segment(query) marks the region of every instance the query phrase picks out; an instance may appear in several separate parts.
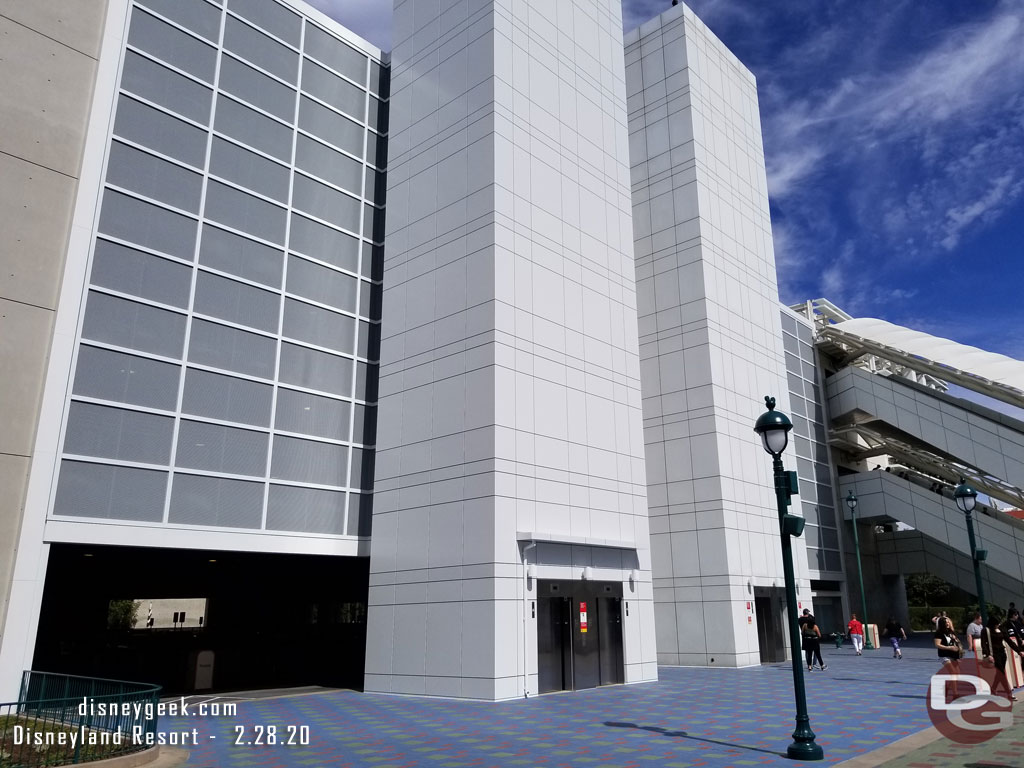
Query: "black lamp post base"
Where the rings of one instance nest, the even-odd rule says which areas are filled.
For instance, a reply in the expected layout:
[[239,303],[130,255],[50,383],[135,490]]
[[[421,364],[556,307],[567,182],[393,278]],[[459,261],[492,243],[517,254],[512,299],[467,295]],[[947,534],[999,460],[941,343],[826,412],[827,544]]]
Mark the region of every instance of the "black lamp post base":
[[823,751],[822,747],[813,742],[804,742],[794,741],[787,749],[787,756],[792,759],[797,760],[815,761],[823,759]]

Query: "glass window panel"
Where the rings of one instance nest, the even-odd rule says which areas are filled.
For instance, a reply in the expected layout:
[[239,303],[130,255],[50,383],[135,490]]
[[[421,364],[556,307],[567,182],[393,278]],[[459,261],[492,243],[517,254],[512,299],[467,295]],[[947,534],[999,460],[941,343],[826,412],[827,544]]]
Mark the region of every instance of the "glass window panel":
[[211,147],[210,173],[287,204],[289,189],[289,170],[284,166],[240,147],[216,136]]
[[169,115],[122,94],[119,98],[114,128],[115,134],[201,169],[205,162],[207,138],[206,131]]
[[307,59],[303,64],[302,79],[302,90],[361,122],[365,119],[367,95],[364,90]]
[[231,0],[228,4],[229,9],[275,35],[291,45],[298,47],[301,37],[301,18],[278,3],[270,1],[254,2],[250,0]]
[[284,84],[229,56],[223,56],[218,86],[220,90],[230,93],[288,122],[294,122],[296,91]]
[[289,256],[287,282],[287,291],[328,305],[354,313],[356,305],[356,297],[357,279],[345,274],[294,256]]
[[836,529],[828,528],[821,528],[821,536],[823,544],[826,548],[834,549],[838,549],[839,545],[838,537],[838,533]]
[[263,483],[224,478],[208,477],[179,473],[174,476],[168,519],[170,523],[251,529],[259,529],[261,525],[264,487]]
[[128,39],[128,43],[188,73],[208,82],[213,82],[217,56],[215,48],[145,12],[135,8],[132,14]]
[[163,471],[63,460],[54,503],[54,515],[156,522],[162,521],[168,473]]
[[796,329],[797,321],[786,312],[780,312],[782,327],[784,331],[794,335],[796,334]]
[[199,34],[212,42],[217,43],[219,38],[221,11],[203,0],[144,0],[143,4],[148,8]]
[[69,411],[64,443],[64,453],[115,459],[142,463],[165,464],[169,462],[174,423],[174,417],[164,416],[81,402],[72,402]]
[[197,220],[109,189],[104,191],[99,227],[100,232],[158,251],[190,261],[194,259]]
[[359,158],[363,157],[363,151],[365,128],[360,125],[312,100],[304,96],[300,98],[299,127],[308,132]]
[[107,182],[192,213],[198,213],[202,187],[201,175],[114,140],[111,144],[106,176]]
[[367,71],[367,56],[342,42],[313,24],[307,24],[305,42],[305,52],[358,84],[362,85],[366,83]]
[[273,456],[270,473],[272,478],[345,487],[347,482],[349,451],[348,446],[317,442],[277,435],[273,444]]
[[272,386],[252,381],[190,368],[187,370],[181,410],[185,413],[221,420],[261,426],[269,426],[273,393]]
[[121,87],[126,90],[169,109],[202,124],[208,124],[212,99],[212,90],[146,58],[131,51],[126,51],[122,75]]
[[369,406],[355,403],[353,414],[353,442],[371,446],[375,444],[375,439],[377,419],[377,408],[374,406]]
[[352,384],[352,367],[353,363],[351,359],[287,343],[282,343],[279,380],[284,383],[338,395],[351,396]]
[[174,410],[176,406],[181,366],[82,344],[79,349],[73,388],[73,394],[167,410]]
[[808,344],[813,344],[813,332],[809,326],[802,322],[797,322],[797,335],[800,340]]
[[98,238],[95,246],[90,281],[93,284],[170,305],[187,308],[191,286],[192,267],[102,239]]
[[286,162],[290,162],[293,131],[289,127],[238,103],[222,96],[218,98],[215,127],[217,131],[247,145]]
[[290,249],[313,257],[349,271],[356,271],[359,251],[359,240],[352,236],[293,213],[291,222],[290,239]]
[[292,206],[297,209],[311,214],[343,228],[358,233],[360,224],[359,219],[360,201],[343,193],[300,174],[294,174]]
[[783,333],[784,351],[794,354],[799,354],[799,344],[795,336]]
[[280,295],[216,275],[201,271],[197,275],[194,309],[196,313],[217,317],[231,322],[269,332],[276,332],[279,326],[280,304]]
[[296,82],[298,69],[299,57],[298,53],[235,18],[228,16],[225,23],[224,40],[225,49],[237,54],[263,69],[292,84]]
[[340,153],[309,137],[300,134],[296,138],[296,166],[313,175],[317,176],[357,195],[361,193],[363,180],[363,166],[360,162]]
[[283,272],[284,256],[282,251],[269,246],[206,224],[204,225],[199,258],[200,263],[215,269],[231,273],[250,280],[274,287],[280,287]]
[[177,466],[234,474],[261,476],[265,474],[268,439],[268,433],[182,419],[179,429],[175,462]]
[[818,523],[818,510],[817,505],[811,503],[804,499],[802,505],[803,514],[809,525]]
[[188,356],[189,361],[268,379],[274,378],[276,341],[270,338],[196,318],[192,324]]
[[261,238],[275,242],[283,243],[285,238],[286,209],[212,180],[208,183],[205,207],[205,216],[210,219]]
[[96,292],[89,291],[82,331],[82,337],[115,345],[144,351],[169,357],[181,357],[185,327],[185,316],[169,311]]
[[268,499],[266,529],[342,535],[345,533],[346,514],[346,493],[342,491],[333,491],[271,484]]
[[369,88],[372,93],[376,93],[382,98],[387,98],[389,94],[389,68],[383,66],[378,62],[370,60],[370,79]]
[[354,318],[291,299],[285,299],[283,335],[292,338],[350,354],[352,354],[355,325]]
[[838,551],[832,550],[824,550],[825,560],[825,570],[834,571],[839,572],[842,568],[840,555]]
[[352,404],[349,402],[281,388],[278,392],[275,416],[275,429],[345,441],[349,441],[350,417]]

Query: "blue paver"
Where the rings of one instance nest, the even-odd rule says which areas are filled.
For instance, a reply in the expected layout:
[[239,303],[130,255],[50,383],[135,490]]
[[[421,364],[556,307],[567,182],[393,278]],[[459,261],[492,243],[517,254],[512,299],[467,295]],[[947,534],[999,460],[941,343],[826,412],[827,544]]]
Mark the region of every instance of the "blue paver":
[[[162,731],[198,728],[199,746],[191,749],[189,766],[216,766],[395,768],[474,766],[580,768],[660,766],[800,766],[784,756],[795,721],[790,665],[786,664],[746,669],[660,668],[657,683],[609,687],[498,703],[390,696],[347,691],[240,702],[237,718],[167,718],[159,724]],[[839,762],[884,745],[929,726],[925,698],[929,676],[940,666],[931,648],[907,648],[903,661],[894,661],[888,648],[855,656],[847,649],[824,648],[828,671],[806,673],[811,723],[826,754],[825,764]],[[248,739],[254,726],[276,726],[278,738],[288,738],[287,726],[310,726],[310,746],[280,744],[275,746],[234,745],[235,726],[245,726]]]

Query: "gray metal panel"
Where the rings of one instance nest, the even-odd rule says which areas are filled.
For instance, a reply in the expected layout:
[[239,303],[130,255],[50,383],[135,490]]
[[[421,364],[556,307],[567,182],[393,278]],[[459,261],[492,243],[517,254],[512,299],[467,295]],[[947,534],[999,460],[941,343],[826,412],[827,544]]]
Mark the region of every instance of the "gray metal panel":
[[291,122],[294,117],[296,90],[229,56],[223,56],[218,87],[221,91],[227,92],[284,120]]
[[189,368],[186,373],[185,384],[182,402],[182,412],[199,416],[266,427],[269,425],[273,391],[270,385],[210,372]]
[[207,139],[206,131],[181,120],[172,117],[123,93],[119,98],[113,133],[121,137],[150,148],[201,169],[205,162]]
[[162,520],[168,473],[163,471],[62,460],[56,493],[53,514],[70,516],[155,522]]
[[286,297],[283,327],[282,331],[284,336],[342,352],[352,354],[356,319]]
[[274,440],[270,477],[277,479],[346,487],[349,452],[348,446],[305,440],[277,435]]
[[289,127],[222,95],[218,95],[215,125],[217,131],[284,161],[289,161],[291,156],[292,138],[293,132]]
[[288,200],[289,188],[289,171],[287,167],[238,146],[216,136],[212,143],[209,173],[286,204]]
[[217,49],[138,9],[133,9],[128,38],[128,43],[188,73],[208,82],[213,82],[217,56]]
[[279,376],[281,382],[337,395],[350,396],[352,386],[351,381],[353,360],[287,343],[282,343]]
[[241,475],[261,476],[265,474],[268,434],[254,431],[182,419],[179,428],[175,466]]
[[362,190],[364,166],[358,161],[343,154],[312,138],[301,134],[296,137],[296,154],[295,163],[298,168],[358,195]]
[[351,276],[294,256],[289,256],[288,264],[287,287],[288,292],[355,313],[356,303],[357,278]]
[[181,308],[188,308],[193,270],[188,266],[97,237],[89,281],[93,284]]
[[366,62],[367,56],[342,42],[318,27],[308,24],[303,52],[310,55],[359,84],[365,84],[367,67]]
[[188,357],[189,361],[269,379],[274,377],[275,352],[277,343],[274,339],[202,320],[197,318],[192,325]]
[[186,260],[193,261],[197,226],[196,220],[109,189],[104,191],[99,227],[100,232]]
[[195,312],[221,318],[237,324],[251,327],[268,332],[277,332],[280,320],[280,295],[200,270],[197,276],[193,308]]
[[142,0],[142,5],[186,27],[214,43],[218,40],[222,13],[219,9],[214,7],[204,0]]
[[364,138],[366,131],[364,127],[304,96],[300,98],[299,127],[308,132],[359,158],[363,157]]
[[357,271],[360,241],[352,236],[297,214],[293,212],[291,221],[289,249],[318,259],[333,265],[353,272]]
[[332,491],[270,484],[268,499],[266,529],[341,535],[345,535],[346,513],[346,493],[342,491]]
[[82,331],[83,337],[120,346],[144,351],[169,357],[181,357],[185,326],[185,316],[155,307],[96,292],[89,291]]
[[200,263],[215,269],[235,274],[246,279],[276,288],[281,286],[284,260],[283,251],[207,224],[203,227],[199,258]]
[[260,2],[252,2],[252,0],[231,0],[228,4],[229,9],[275,35],[291,45],[298,47],[301,35],[301,17],[272,0]]
[[81,344],[79,352],[73,388],[74,394],[168,410],[175,410],[181,366]]
[[253,529],[261,528],[264,483],[260,483],[223,478],[208,477],[177,473],[174,478],[168,520],[171,523]]
[[297,391],[281,388],[277,392],[277,405],[275,413],[275,429],[347,441],[349,437],[352,404],[348,401],[337,400]]
[[134,52],[128,50],[125,54],[121,84],[122,88],[203,124],[208,124],[212,99],[212,90]]
[[224,38],[224,49],[240,55],[265,70],[290,83],[295,83],[297,79],[299,60],[299,54],[259,31],[235,18],[228,16],[225,21]]
[[342,228],[354,232],[360,232],[360,201],[344,193],[299,174],[294,174],[292,204],[295,209],[306,212]]
[[173,436],[174,419],[171,417],[81,402],[72,402],[69,411],[63,449],[63,453],[116,459],[141,463],[168,464]]
[[208,182],[204,211],[207,218],[269,241],[284,244],[287,213],[286,209],[212,180]]
[[361,122],[365,122],[367,103],[367,94],[365,90],[335,75],[328,70],[311,61],[306,61],[303,66],[301,87],[302,91],[311,95]]

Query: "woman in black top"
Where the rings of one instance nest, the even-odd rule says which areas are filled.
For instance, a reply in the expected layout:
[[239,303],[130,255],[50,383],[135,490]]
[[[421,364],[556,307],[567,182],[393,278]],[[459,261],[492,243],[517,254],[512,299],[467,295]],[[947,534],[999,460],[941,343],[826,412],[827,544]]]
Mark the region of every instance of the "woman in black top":
[[959,640],[950,620],[943,616],[939,621],[934,637],[934,644],[937,649],[937,653],[943,664],[958,669],[961,656],[961,646]]
[[823,672],[828,667],[823,661],[820,650],[820,639],[821,635],[820,630],[814,620],[813,616],[808,616],[801,626],[802,644],[805,652],[808,671],[813,671],[813,661],[816,658],[820,668]]
[[1005,672],[1007,661],[1007,655],[1004,643],[1007,637],[995,616],[989,618],[989,623],[981,635],[981,641],[983,661],[994,663],[996,670],[996,678],[992,690],[994,694],[999,687],[1003,689],[1011,700],[1016,701],[1014,697]]

